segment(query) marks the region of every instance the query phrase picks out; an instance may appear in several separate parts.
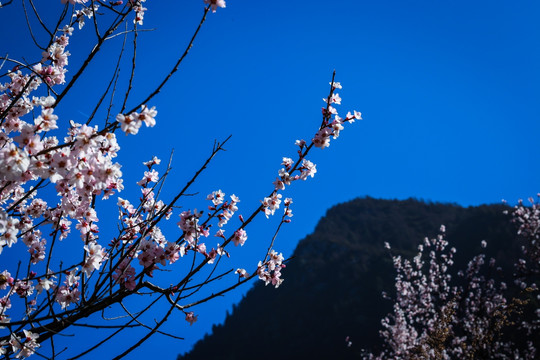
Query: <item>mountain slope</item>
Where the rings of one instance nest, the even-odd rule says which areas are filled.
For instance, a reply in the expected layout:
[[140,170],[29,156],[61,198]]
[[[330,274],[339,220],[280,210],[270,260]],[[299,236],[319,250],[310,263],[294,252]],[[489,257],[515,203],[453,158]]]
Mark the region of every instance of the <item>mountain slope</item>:
[[[261,283],[256,284],[227,318],[224,324],[213,328],[213,334],[198,342],[191,352],[177,358],[180,360],[217,359],[320,359],[357,359],[362,348],[372,349],[380,344],[378,332],[381,318],[391,310],[391,302],[381,298],[381,291],[393,294],[395,272],[389,255],[384,248],[384,242],[392,243],[392,251],[412,257],[423,238],[436,236],[441,223],[447,226],[447,240],[458,249],[455,269],[462,268],[471,257],[482,251],[496,258],[500,266],[510,270],[515,256],[508,255],[518,253],[519,247],[515,240],[515,230],[507,215],[503,215],[504,205],[494,205],[465,208],[450,204],[427,203],[411,199],[402,201],[362,198],[332,207],[320,221],[314,232],[299,243],[294,253],[294,257],[283,272],[284,282],[280,288],[266,287]],[[344,340],[348,335],[353,342],[353,347],[347,347]],[[480,240],[487,240],[488,249],[481,249]]]

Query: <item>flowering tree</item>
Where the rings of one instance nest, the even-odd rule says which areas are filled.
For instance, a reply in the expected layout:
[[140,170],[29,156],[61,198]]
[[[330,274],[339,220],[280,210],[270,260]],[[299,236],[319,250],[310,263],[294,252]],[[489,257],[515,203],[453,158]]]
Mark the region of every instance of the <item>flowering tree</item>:
[[[62,0],[53,27],[47,25],[33,0],[18,3],[5,2],[3,6],[21,6],[25,13],[32,38],[39,50],[31,56],[32,61],[14,59],[7,56],[1,57],[0,110],[0,257],[11,260],[0,263],[0,356],[22,358],[35,354],[54,359],[61,351],[59,335],[68,328],[84,325],[85,318],[113,307],[125,312],[120,324],[102,321],[91,327],[114,329],[112,333],[79,351],[72,359],[83,356],[121,332],[133,327],[146,328],[146,334],[129,345],[115,359],[122,358],[160,330],[173,311],[180,311],[190,325],[198,319],[193,307],[223,294],[256,277],[277,288],[282,282],[281,272],[285,265],[283,255],[274,249],[274,241],[282,225],[290,221],[292,199],[282,199],[282,191],[293,182],[315,176],[316,166],[306,158],[314,147],[327,148],[332,137],[337,139],[344,124],[362,118],[356,111],[340,118],[335,107],[342,102],[336,90],[342,87],[332,78],[320,125],[311,141],[296,140],[297,152],[294,157],[283,157],[282,166],[268,194],[226,232],[226,227],[238,210],[239,197],[232,195],[227,198],[221,190],[211,191],[203,205],[207,210],[188,209],[175,213],[192,186],[229,139],[216,143],[206,160],[185,185],[172,198],[164,199],[161,192],[170,169],[171,162],[159,173],[161,160],[155,157],[142,163],[148,168],[137,183],[142,193],[137,201],[116,196],[124,188],[120,163],[114,161],[120,149],[116,134],[136,135],[143,126],[154,127],[158,113],[151,103],[177,70],[191,48],[209,12],[225,7],[224,0],[206,0],[203,15],[187,47],[156,88],[148,90],[144,100],[131,101],[138,36],[146,13],[145,0],[112,1],[88,0]],[[123,37],[118,60],[107,82],[107,90],[83,101],[95,101],[94,110],[83,125],[57,115],[65,104],[65,97],[89,71],[89,66],[98,56],[104,43],[118,36]],[[246,227],[259,215],[272,216],[281,206],[284,210],[264,256],[247,265],[252,269],[219,270],[217,264],[227,261],[230,246],[242,246],[248,238]],[[75,31],[93,33],[95,41],[91,50],[78,68],[69,68],[69,44]],[[99,232],[100,210],[104,207],[116,207],[118,211],[118,226],[114,236],[104,238]],[[169,305],[165,315],[150,325],[143,323],[143,315],[162,301]],[[132,38],[132,64],[125,84],[120,79],[121,58],[130,49],[126,41]],[[180,263],[184,263],[174,285],[160,282],[159,271],[175,268]],[[207,295],[198,290],[223,277],[234,277],[236,281]],[[161,224],[174,217],[178,218],[178,231],[166,235]],[[125,300],[137,296],[138,308],[134,311],[125,306]]]
[[[456,249],[448,248],[443,225],[437,238],[431,239],[426,238],[412,262],[397,255],[393,257],[396,270],[396,295],[392,313],[382,320],[383,329],[381,333],[384,343],[384,350],[379,354],[364,354],[365,359],[536,359],[540,328],[540,295],[538,291],[540,245],[538,241],[540,218],[540,204],[530,199],[531,207],[525,207],[520,200],[512,213],[513,221],[519,224],[518,234],[524,242],[522,249],[523,258],[519,259],[516,264],[514,287],[487,274],[496,272],[495,260],[490,258],[486,274],[486,256],[482,254],[475,256],[468,264],[466,270],[457,272],[458,281],[453,281],[450,271]],[[481,244],[484,249],[488,244],[483,239]],[[391,245],[385,244],[389,250]]]

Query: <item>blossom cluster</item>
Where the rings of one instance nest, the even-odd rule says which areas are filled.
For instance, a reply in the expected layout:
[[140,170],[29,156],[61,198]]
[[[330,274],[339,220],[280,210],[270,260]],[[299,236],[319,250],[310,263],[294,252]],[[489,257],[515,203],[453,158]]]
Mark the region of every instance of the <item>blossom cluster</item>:
[[[48,47],[47,51],[43,51],[41,62],[35,65],[33,69],[47,85],[52,86],[66,83],[65,82],[65,74],[67,71],[66,67],[68,64],[69,51],[66,51],[66,48],[69,43],[69,38],[72,34],[73,28],[66,24],[62,30],[63,34],[55,39],[52,45]],[[45,65],[48,61],[50,65]]]
[[57,302],[61,305],[62,309],[66,308],[72,304],[75,304],[79,302],[81,293],[79,286],[80,286],[80,276],[77,276],[78,268],[75,268],[68,273],[67,273],[65,278],[64,285],[60,286],[57,291],[55,297]]
[[[526,207],[521,199],[512,211],[512,219],[514,223],[518,225],[518,236],[523,240],[523,244],[521,248],[521,257],[515,264],[515,285],[524,290],[532,290],[536,297],[535,302],[540,304],[540,292],[539,288],[540,276],[540,201],[540,193],[538,193],[536,202],[531,196],[528,200],[530,205]],[[522,321],[521,326],[526,329],[529,334],[540,333],[540,306],[535,311],[536,318],[528,321]]]
[[[425,239],[417,255],[410,261],[399,256],[393,256],[394,263],[397,273],[395,285],[396,289],[393,312],[382,320],[383,329],[380,334],[384,341],[384,349],[380,354],[365,353],[363,359],[442,359],[475,358],[506,359],[513,358],[534,359],[537,355],[532,339],[539,329],[537,320],[532,322],[523,320],[514,324],[508,320],[514,313],[521,311],[515,306],[523,306],[526,302],[509,298],[507,290],[508,286],[505,282],[486,276],[486,266],[493,271],[487,273],[497,273],[496,262],[492,257],[488,262],[484,254],[479,254],[470,260],[465,270],[457,272],[458,280],[455,284],[449,271],[453,264],[454,248],[447,249],[448,243],[445,238],[445,229],[442,225],[440,235],[435,239]],[[523,208],[521,204],[514,210],[514,219],[523,225],[519,232],[532,228],[539,218],[534,208]],[[513,325],[512,331],[521,334],[525,347],[517,345],[513,339],[502,336],[501,328]],[[481,247],[485,248],[488,242],[481,240]],[[534,231],[526,232],[534,238]],[[385,247],[390,250],[390,245],[386,242]],[[540,316],[538,308],[535,315]]]
[[142,105],[140,113],[134,112],[127,115],[119,114],[116,117],[116,119],[121,126],[122,131],[126,132],[126,135],[131,134],[136,135],[138,132],[143,122],[147,127],[153,127],[156,123],[155,119],[157,112],[154,107],[148,109],[147,105]]
[[[18,352],[15,358],[26,358],[35,353],[36,349],[40,347],[40,344],[36,341],[39,337],[39,335],[27,330],[23,330],[24,337],[20,337],[12,333],[9,343],[12,347],[14,352]],[[0,348],[0,354],[5,354],[6,352],[5,348]]]
[[[522,252],[523,256],[516,265],[518,272],[520,276],[516,281],[518,285],[522,288],[529,286],[535,286],[538,284],[530,284],[527,279],[534,275],[538,276],[540,273],[540,202],[535,201],[533,197],[529,198],[530,206],[525,206],[522,200],[516,205],[512,214],[514,223],[518,224],[518,235],[526,241],[522,248]],[[540,193],[536,196],[540,199]]]
[[[315,146],[323,149],[330,146],[330,138],[336,139],[340,136],[340,131],[343,130],[343,123],[348,122],[352,123],[356,120],[362,120],[361,113],[356,111],[347,113],[345,119],[339,116],[337,110],[333,105],[341,105],[341,98],[338,93],[332,91],[327,99],[323,99],[327,104],[327,106],[322,108],[323,118],[324,116],[323,124],[312,140]],[[343,88],[339,82],[331,82],[330,84],[334,90]]]
[[259,262],[257,268],[257,274],[260,280],[264,281],[266,286],[271,283],[276,288],[280,286],[283,281],[281,277],[281,270],[286,267],[283,263],[284,258],[282,254],[272,250],[269,255],[269,260],[265,262]]

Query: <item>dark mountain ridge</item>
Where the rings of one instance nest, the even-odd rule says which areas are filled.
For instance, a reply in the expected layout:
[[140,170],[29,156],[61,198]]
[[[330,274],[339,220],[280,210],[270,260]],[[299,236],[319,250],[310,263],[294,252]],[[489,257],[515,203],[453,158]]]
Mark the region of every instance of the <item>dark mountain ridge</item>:
[[[426,202],[415,200],[379,200],[367,197],[353,200],[330,208],[318,224],[314,232],[299,243],[294,253],[294,257],[283,271],[284,283],[277,289],[257,283],[227,317],[223,325],[213,326],[213,333],[197,343],[190,353],[178,356],[178,360],[217,359],[296,359],[300,358],[319,359],[358,359],[362,348],[374,349],[380,346],[379,332],[381,319],[391,311],[392,303],[381,298],[382,290],[393,295],[395,274],[391,257],[384,248],[384,241],[392,244],[392,253],[412,258],[424,237],[433,237],[437,235],[441,224],[446,225],[449,246],[457,247],[454,270],[463,269],[472,256],[484,252],[488,257],[494,257],[508,276],[512,274],[512,265],[519,253],[515,227],[510,221],[510,216],[502,213],[509,207],[502,205],[486,205],[465,208],[457,205]],[[345,337],[351,338],[354,346],[346,347]],[[482,250],[480,240],[486,240],[489,246]]]

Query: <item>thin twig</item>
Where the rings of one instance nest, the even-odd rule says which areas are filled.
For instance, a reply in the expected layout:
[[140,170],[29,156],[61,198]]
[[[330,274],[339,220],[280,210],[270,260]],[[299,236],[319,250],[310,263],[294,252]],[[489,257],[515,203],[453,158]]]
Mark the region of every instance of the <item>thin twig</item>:
[[128,87],[126,91],[120,113],[122,113],[125,109],[127,101],[133,85],[133,81],[135,76],[136,61],[137,51],[137,37],[138,39],[137,23],[134,23],[133,28],[134,37],[133,38],[133,52],[131,69],[131,73],[129,79]]
[[187,47],[174,66],[157,88],[150,94],[148,95],[146,99],[141,102],[130,111],[129,110],[128,114],[132,113],[138,109],[143,105],[148,103],[154,96],[158,94],[163,86],[168,82],[171,77],[178,69],[180,65],[183,60],[187,55],[189,51],[192,47],[196,37],[198,33],[206,19],[207,14],[210,8],[210,6],[205,7],[203,16]]
[[[33,10],[36,17],[43,28],[52,38],[53,34],[47,27],[42,20],[33,2],[33,0],[29,0],[29,2]],[[24,8],[24,0],[22,2]],[[40,47],[43,51],[44,49]],[[25,13],[26,15],[26,11],[25,9]],[[38,46],[39,48],[39,45]]]
[[[47,50],[45,48],[40,46],[35,37],[29,20],[28,13],[26,9],[25,1],[23,0],[22,2],[23,10],[24,12],[27,25],[31,37],[34,43],[37,47],[43,51]],[[31,1],[30,2],[31,4],[35,14],[38,19],[43,27],[44,27],[46,31],[50,33],[48,30],[41,21],[41,20],[36,10]]]

